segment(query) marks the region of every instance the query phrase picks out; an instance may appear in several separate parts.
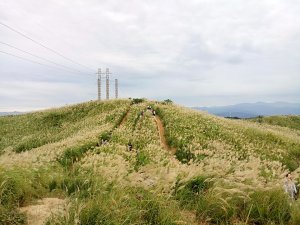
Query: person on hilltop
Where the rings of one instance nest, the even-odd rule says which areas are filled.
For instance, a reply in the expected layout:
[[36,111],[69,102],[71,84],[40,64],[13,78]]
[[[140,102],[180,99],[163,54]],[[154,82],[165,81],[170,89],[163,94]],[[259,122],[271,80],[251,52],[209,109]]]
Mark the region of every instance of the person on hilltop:
[[289,172],[287,175],[286,173],[286,178],[284,183],[284,187],[285,191],[290,197],[292,200],[296,200],[297,190],[296,186],[294,182],[291,174]]

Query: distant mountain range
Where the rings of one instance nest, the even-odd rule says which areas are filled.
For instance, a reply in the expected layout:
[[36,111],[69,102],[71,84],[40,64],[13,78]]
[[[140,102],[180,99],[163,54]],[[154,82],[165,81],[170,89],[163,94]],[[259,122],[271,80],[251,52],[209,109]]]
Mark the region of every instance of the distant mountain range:
[[300,115],[300,103],[294,103],[280,102],[270,103],[258,102],[256,103],[244,103],[233,105],[224,106],[204,107],[192,107],[195,109],[206,111],[212,114],[224,117],[229,117],[250,118],[259,116],[284,115]]
[[0,116],[14,115],[17,115],[24,114],[24,112],[19,112],[16,111],[12,112],[0,112]]

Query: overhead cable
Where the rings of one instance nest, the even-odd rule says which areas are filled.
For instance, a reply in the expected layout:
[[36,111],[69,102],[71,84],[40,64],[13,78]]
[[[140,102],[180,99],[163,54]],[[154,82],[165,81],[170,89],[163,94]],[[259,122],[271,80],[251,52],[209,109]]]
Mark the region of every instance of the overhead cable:
[[41,59],[45,61],[53,64],[57,66],[62,67],[66,69],[75,71],[79,73],[86,73],[76,69],[74,69],[70,67],[54,62],[45,58],[31,53],[27,51],[21,49],[17,47],[11,45],[7,43],[0,41],[0,44],[8,46],[11,48],[15,49],[22,52],[37,58]]
[[[49,68],[53,68],[58,70],[62,70],[62,68],[60,68],[53,66],[45,64],[29,59],[16,55],[3,51],[0,50],[0,53],[12,56],[13,57],[26,61],[37,64],[48,67]],[[67,70],[63,69],[63,70],[68,72],[70,73],[74,73],[74,72]]]
[[57,51],[52,49],[53,48],[48,47],[42,43],[37,41],[25,34],[15,29],[8,25],[3,23],[4,22],[0,22],[0,25],[4,26],[12,31],[37,44],[48,50],[57,55],[75,64],[79,65],[93,71],[95,71],[89,67],[77,62],[70,58],[65,56],[61,53]]

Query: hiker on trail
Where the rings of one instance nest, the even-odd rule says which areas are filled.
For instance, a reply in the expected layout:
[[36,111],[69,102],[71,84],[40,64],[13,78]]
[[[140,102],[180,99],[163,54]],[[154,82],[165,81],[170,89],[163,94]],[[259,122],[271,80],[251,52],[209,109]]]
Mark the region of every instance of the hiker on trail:
[[156,116],[156,113],[154,109],[152,111],[153,116]]
[[297,192],[296,186],[294,182],[290,173],[289,172],[286,176],[286,178],[284,184],[284,188],[286,193],[288,193],[288,194],[292,200],[296,200],[296,196]]
[[129,142],[128,145],[128,150],[131,151],[132,151],[133,146],[131,142]]
[[102,145],[106,145],[108,142],[108,140],[104,139],[106,140],[102,139],[101,142]]

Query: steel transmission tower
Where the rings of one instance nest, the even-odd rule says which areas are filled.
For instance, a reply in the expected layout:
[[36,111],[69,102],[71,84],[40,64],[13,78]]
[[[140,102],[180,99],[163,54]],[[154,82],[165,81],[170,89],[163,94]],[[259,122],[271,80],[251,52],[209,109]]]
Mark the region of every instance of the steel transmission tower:
[[99,68],[97,73],[98,75],[98,98],[99,102],[101,99],[101,77],[102,73],[101,72],[101,68]]
[[110,93],[109,88],[109,84],[110,86],[109,81],[109,75],[112,73],[109,72],[109,68],[106,68],[106,74],[105,72],[106,76],[106,99],[109,100],[109,91]]
[[115,79],[115,97],[117,100],[118,96],[118,79]]
[[[107,67],[105,73],[101,71],[101,68],[99,68],[97,73],[96,73],[98,76],[98,94],[98,98],[99,102],[101,100],[102,80],[102,75],[104,76],[105,74],[106,84],[106,99],[109,100],[110,96],[110,75],[113,74],[109,71],[109,67],[108,69]],[[118,90],[119,86],[118,79],[115,79],[115,98],[117,99],[119,94]]]

